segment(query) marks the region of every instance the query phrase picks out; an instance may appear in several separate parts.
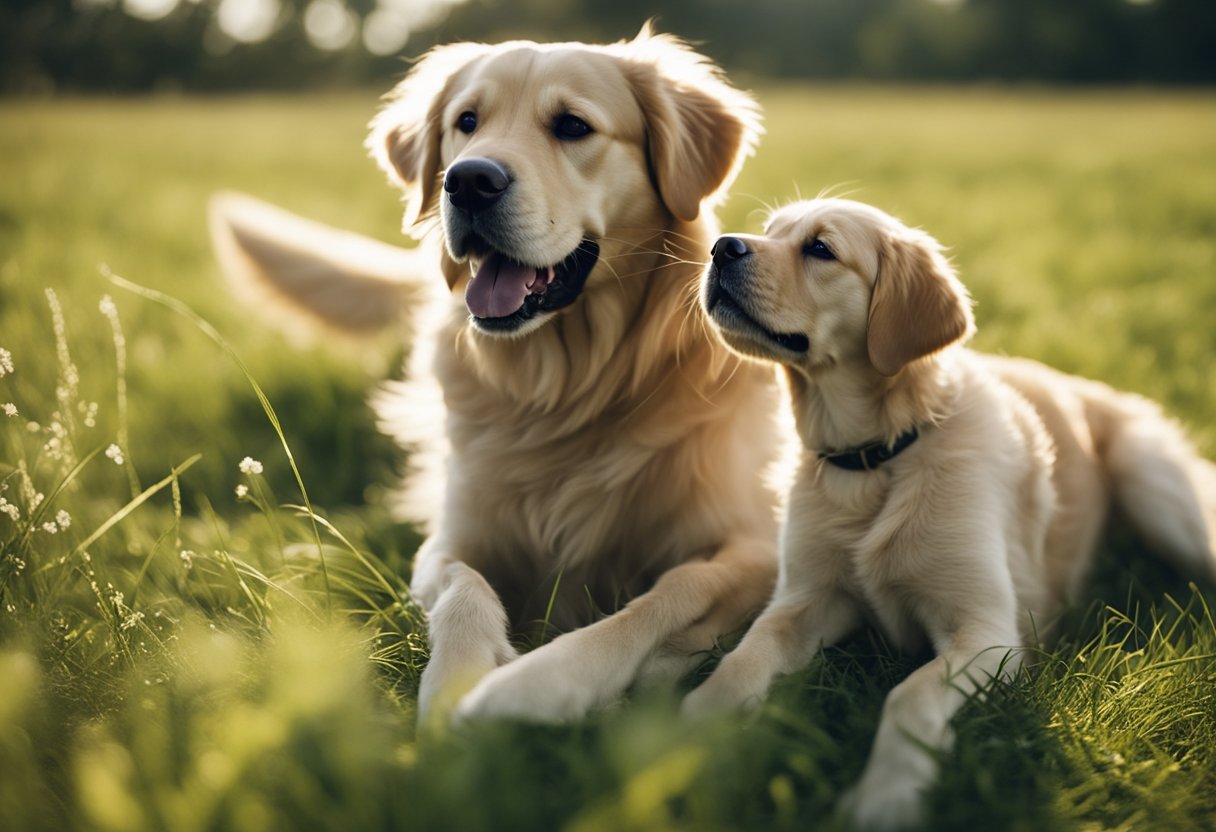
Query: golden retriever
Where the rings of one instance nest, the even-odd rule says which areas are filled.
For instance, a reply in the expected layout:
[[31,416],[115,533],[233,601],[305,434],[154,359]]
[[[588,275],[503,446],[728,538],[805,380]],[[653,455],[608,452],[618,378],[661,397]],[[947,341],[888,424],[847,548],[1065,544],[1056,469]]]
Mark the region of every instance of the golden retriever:
[[[416,558],[411,589],[429,613],[431,655],[420,686],[419,711],[463,718],[495,716],[567,721],[616,699],[634,680],[675,676],[691,668],[720,635],[739,629],[765,604],[776,576],[777,494],[764,478],[779,444],[773,416],[779,390],[772,370],[741,360],[711,335],[696,300],[703,261],[717,232],[712,211],[759,137],[758,108],[708,61],[675,39],[645,29],[632,41],[613,44],[462,43],[434,49],[414,67],[373,120],[369,148],[407,197],[406,227],[424,236],[437,214],[443,244],[405,251],[319,226],[242,196],[220,196],[212,208],[213,235],[228,270],[344,328],[367,329],[406,315],[418,330],[408,383],[392,388],[376,402],[384,429],[414,452],[408,506],[430,533]],[[510,636],[537,631],[542,620],[568,632],[520,657]]]
[[914,648],[927,640],[937,655],[888,694],[867,767],[843,806],[862,827],[895,827],[916,822],[921,791],[935,778],[934,751],[949,747],[949,721],[966,698],[993,678],[1009,677],[1022,661],[1017,648],[1037,644],[1084,579],[1111,499],[1159,553],[1185,574],[1216,581],[1216,466],[1198,457],[1178,428],[1144,399],[1028,361],[980,355],[961,346],[974,329],[969,297],[932,238],[865,204],[828,199],[798,203],[774,212],[763,237],[739,235],[718,239],[703,284],[702,303],[721,337],[741,354],[780,364],[788,383],[799,436],[804,446],[781,535],[779,581],[770,604],[706,682],[687,696],[682,709],[691,716],[760,701],[775,675],[799,670],[818,650],[868,622],[899,648]]

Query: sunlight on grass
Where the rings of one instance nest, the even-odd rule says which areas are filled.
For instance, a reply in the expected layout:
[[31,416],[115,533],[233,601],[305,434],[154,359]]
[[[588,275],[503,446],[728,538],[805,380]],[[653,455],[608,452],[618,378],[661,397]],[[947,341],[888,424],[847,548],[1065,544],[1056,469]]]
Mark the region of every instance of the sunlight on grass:
[[[862,768],[885,693],[917,664],[867,634],[826,652],[802,674],[782,680],[758,712],[693,728],[678,721],[671,692],[642,691],[622,706],[573,726],[486,725],[415,736],[413,703],[426,650],[423,618],[405,590],[418,531],[392,523],[386,496],[399,474],[399,456],[375,430],[364,397],[407,351],[399,332],[358,344],[314,340],[293,350],[262,316],[231,301],[206,246],[204,206],[210,190],[238,186],[320,220],[399,240],[400,204],[359,148],[376,94],[328,97],[0,104],[0,149],[10,165],[0,184],[0,830],[283,829],[803,829],[829,823],[836,800]],[[980,348],[1036,357],[1156,398],[1191,428],[1210,457],[1216,452],[1216,333],[1210,322],[1216,303],[1216,103],[1204,94],[776,87],[761,90],[770,133],[722,213],[725,228],[758,231],[764,207],[831,186],[888,209],[943,240],[976,298]],[[1137,543],[1117,533],[1103,552],[1094,590],[1061,628],[1061,642],[1016,679],[968,705],[956,723],[958,741],[930,798],[932,829],[1208,829],[1216,812],[1216,595],[1157,568]],[[147,289],[124,293],[98,275],[99,262]]]

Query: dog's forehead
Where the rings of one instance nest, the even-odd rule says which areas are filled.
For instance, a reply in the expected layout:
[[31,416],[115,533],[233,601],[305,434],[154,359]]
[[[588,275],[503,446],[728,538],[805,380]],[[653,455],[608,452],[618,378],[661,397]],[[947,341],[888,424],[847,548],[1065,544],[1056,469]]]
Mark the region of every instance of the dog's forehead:
[[545,119],[567,110],[595,122],[597,127],[609,126],[620,132],[640,131],[643,126],[641,111],[625,74],[614,57],[575,45],[523,45],[489,54],[469,67],[457,98],[474,98],[486,109],[498,108],[515,111],[532,110]]
[[817,201],[794,203],[779,209],[770,216],[766,224],[765,235],[776,238],[788,238],[801,239],[816,236],[831,224],[834,214],[831,207]]
[[854,239],[866,239],[875,236],[891,223],[890,218],[866,205],[848,200],[832,199],[820,199],[794,203],[777,210],[770,217],[766,225],[766,234],[773,237],[810,238],[832,233],[845,234]]

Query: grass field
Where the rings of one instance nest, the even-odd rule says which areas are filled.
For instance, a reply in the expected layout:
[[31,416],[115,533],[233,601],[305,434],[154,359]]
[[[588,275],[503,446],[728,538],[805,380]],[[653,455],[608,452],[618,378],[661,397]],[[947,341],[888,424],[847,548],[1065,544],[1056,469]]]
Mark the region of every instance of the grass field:
[[[0,829],[274,829],[799,829],[830,825],[835,798],[860,772],[885,692],[916,664],[862,635],[782,683],[759,713],[693,729],[674,720],[675,699],[654,693],[568,728],[494,724],[442,735],[414,735],[411,703],[426,644],[420,614],[401,596],[418,534],[391,522],[384,501],[400,461],[374,429],[363,396],[395,371],[406,347],[393,333],[368,343],[291,343],[230,298],[207,248],[204,202],[218,188],[240,188],[324,221],[396,240],[400,205],[360,148],[374,93],[328,97],[0,102],[0,349],[0,408],[0,488]],[[1210,94],[774,87],[760,90],[770,132],[722,211],[725,228],[757,231],[764,206],[831,187],[885,208],[942,239],[976,298],[980,348],[1030,356],[1155,397],[1184,422],[1210,457],[1216,453],[1216,100]],[[1216,594],[1158,569],[1117,526],[1089,596],[1064,627],[1064,640],[1029,673],[963,710],[925,829],[1212,829],[1216,813]],[[226,348],[183,314],[105,280],[98,265],[180,300],[215,327]],[[277,434],[250,381],[260,384],[283,430]],[[306,499],[283,447],[290,446]]]

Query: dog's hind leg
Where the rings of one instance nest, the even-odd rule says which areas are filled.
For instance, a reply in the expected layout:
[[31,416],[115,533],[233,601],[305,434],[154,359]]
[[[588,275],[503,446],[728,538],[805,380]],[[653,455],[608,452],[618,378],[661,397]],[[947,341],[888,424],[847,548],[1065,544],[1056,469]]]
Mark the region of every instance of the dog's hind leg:
[[1201,457],[1179,427],[1164,416],[1156,405],[1125,393],[1119,396],[1116,413],[1110,421],[1104,457],[1118,506],[1128,515],[1137,531],[1154,551],[1186,577],[1216,583],[1216,466]]

